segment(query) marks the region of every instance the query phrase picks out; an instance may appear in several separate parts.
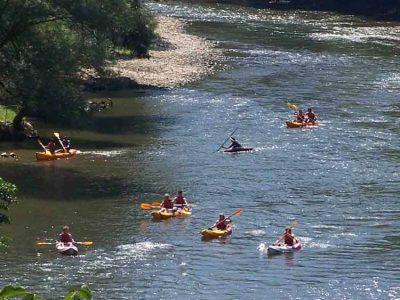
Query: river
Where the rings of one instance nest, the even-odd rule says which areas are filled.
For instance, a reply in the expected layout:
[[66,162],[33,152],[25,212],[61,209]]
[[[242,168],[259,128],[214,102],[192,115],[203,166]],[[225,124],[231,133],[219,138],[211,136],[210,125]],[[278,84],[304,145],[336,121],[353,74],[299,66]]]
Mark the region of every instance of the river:
[[[12,225],[2,226],[2,231],[14,238],[8,250],[0,256],[0,286],[15,282],[52,300],[85,282],[99,299],[400,299],[400,178],[399,174],[400,150],[400,24],[373,21],[330,13],[261,10],[223,5],[192,5],[162,2],[148,4],[157,14],[180,17],[188,22],[187,31],[217,42],[224,53],[224,69],[212,76],[184,87],[162,91],[116,92],[98,96],[113,98],[114,108],[97,114],[93,122],[84,130],[66,131],[83,153],[72,159],[53,162],[34,162],[33,147],[18,146],[19,161],[1,160],[0,176],[17,184],[20,190],[19,203],[11,207]],[[173,194],[181,188],[194,208],[192,217],[153,222],[148,211],[140,210],[139,203],[158,201],[165,192]],[[63,224],[69,224],[76,240],[94,240],[94,246],[82,248],[78,257],[59,257],[52,247],[35,247],[36,239],[55,239]],[[294,231],[303,243],[303,250],[292,255],[269,257],[260,250],[278,237],[285,226],[295,220],[297,224]],[[219,212],[231,213],[240,207],[244,208],[243,214],[232,218],[235,226],[232,238],[203,242],[197,232],[213,223]],[[304,108],[313,107],[322,123],[317,128],[287,129],[284,122],[294,113],[286,106],[289,100]],[[235,155],[214,152],[236,127],[235,135],[243,145],[256,147],[254,152]]]

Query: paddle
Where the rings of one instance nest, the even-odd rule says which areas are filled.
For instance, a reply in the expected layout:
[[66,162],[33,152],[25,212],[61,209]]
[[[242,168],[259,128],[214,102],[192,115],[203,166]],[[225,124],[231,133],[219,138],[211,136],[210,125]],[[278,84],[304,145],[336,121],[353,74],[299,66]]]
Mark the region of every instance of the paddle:
[[47,154],[49,151],[43,144],[40,140],[40,139],[37,140],[38,142],[42,147]]
[[239,128],[235,128],[234,130],[228,137],[220,146],[215,152],[218,152],[223,146],[232,136],[237,130]]
[[[222,220],[216,223],[214,227],[221,223],[227,221],[225,220],[229,219],[234,216],[241,213],[244,210],[241,208],[237,208],[239,209],[236,209],[234,213],[227,217],[226,217]],[[212,229],[212,227],[208,228],[211,229]]]
[[141,203],[140,206],[142,209],[146,209],[147,211],[147,209],[160,208],[160,203],[158,202],[152,202],[154,203],[149,204],[151,203]]
[[[84,246],[89,246],[93,245],[93,241],[85,241],[81,242],[74,242],[75,244],[86,245]],[[40,241],[35,244],[40,245],[52,245],[56,243],[57,242],[44,242]]]
[[68,152],[67,151],[64,146],[60,138],[60,136],[58,132],[55,132],[53,133],[54,135],[58,140],[62,147],[64,151],[64,152]]
[[299,106],[293,103],[289,102],[287,104],[289,108],[293,109],[294,110],[299,110]]

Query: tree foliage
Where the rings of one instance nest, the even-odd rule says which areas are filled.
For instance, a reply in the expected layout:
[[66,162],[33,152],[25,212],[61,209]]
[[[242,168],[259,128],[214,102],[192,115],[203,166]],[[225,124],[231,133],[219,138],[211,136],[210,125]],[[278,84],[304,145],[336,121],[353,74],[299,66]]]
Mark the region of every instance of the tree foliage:
[[[3,288],[0,292],[0,300],[5,300],[18,298],[24,300],[42,300],[44,299],[35,294],[31,293],[27,291],[22,287],[9,285]],[[63,300],[92,300],[92,294],[88,286],[84,284],[79,289],[69,291]]]
[[63,122],[74,121],[80,117],[83,110],[82,97],[80,87],[81,78],[88,69],[104,74],[108,63],[112,60],[115,47],[128,49],[137,55],[142,55],[147,52],[153,38],[155,24],[153,18],[140,4],[139,0],[41,0],[0,0],[0,71],[0,98],[19,105],[19,112],[14,121],[15,128],[20,129],[22,118],[33,114],[46,120]]
[[[0,224],[4,223],[9,224],[10,220],[7,214],[1,212],[2,211],[7,211],[9,206],[12,202],[16,201],[16,195],[17,189],[15,185],[6,181],[5,181],[0,177]],[[8,239],[5,237],[0,236],[0,248],[5,247]]]

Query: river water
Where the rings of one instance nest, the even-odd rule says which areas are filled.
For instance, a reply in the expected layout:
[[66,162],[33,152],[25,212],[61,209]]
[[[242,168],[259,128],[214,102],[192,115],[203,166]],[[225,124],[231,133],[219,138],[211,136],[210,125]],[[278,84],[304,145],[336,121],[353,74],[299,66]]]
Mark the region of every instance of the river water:
[[[84,131],[66,131],[83,152],[73,159],[54,162],[34,162],[32,146],[2,145],[19,153],[19,161],[1,160],[0,176],[16,183],[20,189],[18,204],[10,209],[14,224],[2,227],[2,231],[14,238],[9,250],[0,256],[0,285],[16,283],[51,299],[82,283],[88,283],[97,299],[301,299],[400,299],[400,178],[399,173],[400,135],[400,28],[398,24],[369,21],[357,17],[315,12],[284,12],[217,5],[211,6],[159,3],[150,3],[151,9],[158,14],[181,17],[188,22],[188,31],[218,42],[225,55],[223,63],[227,68],[206,79],[188,86],[164,91],[139,91],[112,93],[98,97],[113,97],[114,109],[99,113]],[[152,221],[148,212],[139,208],[139,203],[157,201],[164,192],[174,193],[182,188],[193,207],[192,217],[156,222]],[[52,247],[35,247],[36,239],[55,239],[63,224],[69,224],[76,240],[94,240],[93,247],[83,248],[78,257],[59,257]],[[305,247],[293,255],[269,257],[261,250],[279,236],[285,226],[297,219],[295,232]],[[224,240],[202,241],[197,232],[213,223],[219,212],[231,213],[241,206],[245,212],[233,218],[235,228],[232,237]],[[284,122],[294,113],[286,106],[288,100],[304,108],[313,107],[321,120],[321,126],[305,129],[287,129]],[[254,152],[235,155],[214,152],[234,128],[242,145],[256,147]]]

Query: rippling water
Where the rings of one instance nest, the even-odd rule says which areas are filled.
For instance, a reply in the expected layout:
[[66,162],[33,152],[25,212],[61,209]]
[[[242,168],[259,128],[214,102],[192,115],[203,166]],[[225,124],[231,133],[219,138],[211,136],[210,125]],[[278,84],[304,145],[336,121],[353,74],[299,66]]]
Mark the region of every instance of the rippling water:
[[[400,93],[399,24],[367,21],[359,18],[326,13],[300,12],[279,12],[218,5],[212,6],[150,3],[151,9],[160,14],[177,16],[188,21],[188,31],[219,42],[219,47],[224,50],[226,70],[193,85],[164,92],[151,91],[112,94],[116,108],[99,114],[92,127],[86,131],[69,133],[80,146],[82,153],[74,159],[47,163],[32,162],[32,150],[16,149],[22,155],[18,162],[0,162],[1,175],[19,184],[21,190],[20,203],[12,209],[14,224],[4,229],[15,238],[12,246],[0,261],[0,284],[18,283],[51,298],[83,282],[88,283],[98,299],[244,299],[399,299],[400,210],[399,206],[400,184],[399,170],[400,152]],[[139,203],[157,201],[164,192],[173,193],[182,188],[195,209],[191,218],[152,222],[147,211],[140,210]],[[76,238],[94,240],[94,247],[82,249],[78,257],[59,257],[51,247],[36,248],[33,239],[54,238],[65,223],[70,224]],[[268,257],[263,251],[293,219],[298,221],[295,231],[305,248],[294,255]],[[238,207],[244,207],[243,214],[234,218],[235,230],[230,239],[202,242],[197,231],[211,225],[219,212],[231,213]],[[307,129],[286,129],[284,121],[293,113],[285,106],[289,100],[304,108],[314,107],[321,121],[321,126]],[[235,127],[241,144],[257,148],[254,152],[232,155],[215,152],[219,145]]]

